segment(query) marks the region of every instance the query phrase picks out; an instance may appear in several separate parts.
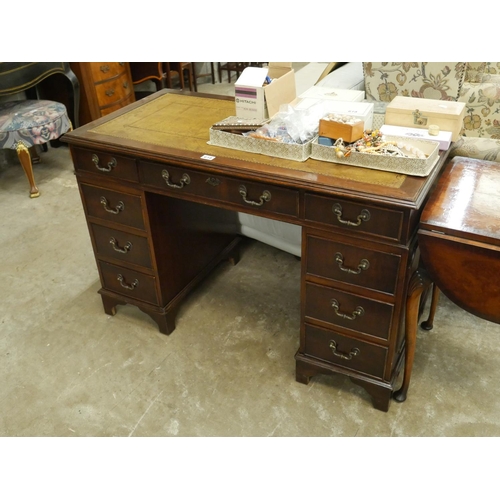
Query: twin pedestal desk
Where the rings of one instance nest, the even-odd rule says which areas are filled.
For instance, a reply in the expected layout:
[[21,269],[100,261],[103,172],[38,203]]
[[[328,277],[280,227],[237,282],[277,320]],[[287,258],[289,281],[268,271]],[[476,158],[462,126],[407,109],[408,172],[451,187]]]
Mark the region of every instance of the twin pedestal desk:
[[377,409],[387,412],[398,374],[404,362],[406,300],[411,277],[418,268],[419,256],[416,235],[422,209],[446,161],[445,153],[429,176],[421,178],[312,160],[297,162],[209,145],[209,129],[212,124],[234,114],[234,101],[230,98],[164,90],[66,134],[63,139],[69,143],[102,286],[100,292],[106,314],[115,315],[117,305],[129,304],[137,307],[154,319],[162,333],[169,334],[174,331],[176,314],[184,297],[223,259],[238,259],[238,236],[220,231],[187,216],[192,208],[250,213],[302,226],[300,346],[296,355],[296,380],[305,384],[316,374],[343,374],[367,391]]

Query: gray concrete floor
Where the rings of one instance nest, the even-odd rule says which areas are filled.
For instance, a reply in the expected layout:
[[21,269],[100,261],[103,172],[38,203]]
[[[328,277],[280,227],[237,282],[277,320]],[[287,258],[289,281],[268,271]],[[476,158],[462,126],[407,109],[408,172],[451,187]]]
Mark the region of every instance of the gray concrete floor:
[[342,376],[317,376],[307,387],[295,381],[294,355],[298,347],[300,263],[295,257],[259,242],[247,241],[238,266],[223,264],[185,301],[178,316],[176,329],[171,336],[161,335],[150,318],[132,306],[120,307],[113,318],[103,313],[98,275],[68,149],[62,146],[42,154],[42,163],[35,166],[35,177],[42,196],[30,200],[27,181],[15,155],[3,151],[0,155],[0,274],[2,278],[0,311],[0,436],[309,436],[313,437],[390,436],[500,436],[500,326],[474,317],[442,297],[432,332],[420,331],[409,398],[403,405],[393,402],[387,414],[374,409],[366,392]]

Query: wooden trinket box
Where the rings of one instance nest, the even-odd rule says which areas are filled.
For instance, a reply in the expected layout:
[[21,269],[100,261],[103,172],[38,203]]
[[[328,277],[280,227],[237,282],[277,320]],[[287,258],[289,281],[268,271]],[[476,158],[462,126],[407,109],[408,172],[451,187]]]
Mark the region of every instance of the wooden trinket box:
[[440,130],[448,131],[452,132],[452,141],[458,140],[465,113],[465,103],[461,102],[439,100],[397,96],[386,107],[385,124],[406,127],[412,127],[424,129],[428,129],[430,125],[437,125]]

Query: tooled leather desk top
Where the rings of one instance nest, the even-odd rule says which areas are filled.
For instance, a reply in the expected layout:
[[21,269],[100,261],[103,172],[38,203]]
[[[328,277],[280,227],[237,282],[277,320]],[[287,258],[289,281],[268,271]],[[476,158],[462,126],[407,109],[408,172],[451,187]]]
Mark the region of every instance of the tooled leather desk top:
[[300,162],[218,146],[210,144],[210,129],[213,124],[234,114],[234,100],[229,97],[164,89],[97,120],[78,128],[63,136],[62,141],[77,147],[101,149],[154,161],[188,165],[223,174],[248,176],[264,182],[273,182],[329,195],[348,196],[353,199],[379,202],[393,206],[420,209],[428,197],[429,189],[440,174],[448,156],[448,152],[441,152],[436,168],[426,177],[420,177],[311,159]]
[[90,130],[92,132],[146,143],[187,150],[209,155],[218,156],[317,174],[397,188],[404,182],[405,176],[388,172],[369,170],[311,159],[304,162],[286,160],[269,156],[215,146],[209,144],[209,129],[215,123],[234,114],[234,102],[179,94],[166,94],[144,105]]

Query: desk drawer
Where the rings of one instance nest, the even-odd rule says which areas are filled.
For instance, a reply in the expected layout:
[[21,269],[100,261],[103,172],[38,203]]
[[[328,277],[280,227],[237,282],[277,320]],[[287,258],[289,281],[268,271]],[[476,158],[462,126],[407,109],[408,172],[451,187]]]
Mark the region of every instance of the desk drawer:
[[99,173],[109,177],[138,182],[138,174],[135,160],[133,159],[99,151],[73,148],[73,156],[75,168],[77,170],[87,171],[93,173]]
[[184,168],[144,162],[139,162],[140,177],[144,183],[171,192],[187,193],[252,209],[256,212],[270,212],[298,217],[299,198],[298,191],[262,183],[246,181],[218,175],[214,176],[204,173],[189,170]]
[[126,268],[109,264],[99,260],[99,266],[101,273],[102,281],[102,285],[105,289],[146,302],[157,305],[158,303],[155,278],[152,276],[130,270]]
[[353,371],[365,373],[379,378],[383,377],[388,349],[382,346],[378,346],[367,342],[347,337],[336,332],[305,324],[305,343],[304,354]]
[[145,228],[142,210],[142,200],[140,196],[133,195],[109,190],[81,183],[80,187],[88,216],[96,217],[103,220],[117,223],[141,229]]
[[307,234],[306,270],[307,274],[326,278],[394,295],[396,290],[398,274],[401,259],[400,255],[387,253],[366,248],[358,244],[351,245]]
[[353,330],[362,333],[387,340],[389,336],[393,314],[393,305],[355,295],[335,289],[306,282],[305,319],[317,319],[331,324],[331,325]]
[[375,235],[399,241],[401,239],[403,223],[403,212],[374,206],[367,204],[358,203],[317,195],[305,194],[305,220],[322,223],[330,226],[341,227],[349,231]]
[[126,263],[130,263],[142,266],[148,268],[152,268],[149,245],[146,237],[134,235],[132,234],[96,224],[90,224],[92,234],[96,249],[97,257],[105,259],[117,259]]

